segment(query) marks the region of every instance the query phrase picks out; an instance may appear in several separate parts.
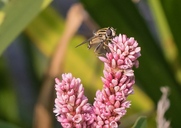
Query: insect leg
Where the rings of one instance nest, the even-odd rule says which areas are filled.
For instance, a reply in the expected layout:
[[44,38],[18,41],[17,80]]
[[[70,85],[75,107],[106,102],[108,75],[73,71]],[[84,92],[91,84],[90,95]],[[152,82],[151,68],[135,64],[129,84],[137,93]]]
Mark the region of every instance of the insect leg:
[[100,47],[100,46],[104,44],[102,42],[98,44],[94,51],[96,53]]

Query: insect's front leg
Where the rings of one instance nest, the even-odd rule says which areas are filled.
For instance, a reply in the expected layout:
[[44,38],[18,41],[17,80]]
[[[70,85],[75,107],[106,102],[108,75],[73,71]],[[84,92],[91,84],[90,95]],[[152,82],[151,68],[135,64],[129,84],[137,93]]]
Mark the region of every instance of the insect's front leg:
[[100,42],[94,50],[95,53],[97,53],[98,49],[102,48],[101,47],[101,45],[103,45],[102,41],[101,44]]
[[89,50],[91,47],[90,43],[89,42],[87,47],[88,47]]
[[108,43],[112,43],[113,39],[108,39],[104,42],[104,46],[107,46],[108,48]]
[[[99,50],[101,50],[101,48],[103,48],[104,47],[104,43],[103,42],[99,43],[97,47],[95,49],[94,51],[98,56],[105,56],[106,54],[105,54],[105,51],[107,52],[107,50],[104,49],[105,51],[104,52],[100,52]],[[103,50],[103,49],[102,49]],[[99,52],[98,51],[99,51]]]

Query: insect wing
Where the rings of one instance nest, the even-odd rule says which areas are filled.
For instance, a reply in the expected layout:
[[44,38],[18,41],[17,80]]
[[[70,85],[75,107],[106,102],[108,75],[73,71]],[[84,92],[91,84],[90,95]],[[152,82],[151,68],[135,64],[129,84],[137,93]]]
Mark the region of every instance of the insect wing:
[[97,44],[102,42],[106,39],[105,38],[104,36],[95,36],[91,39],[93,40],[90,40],[90,45]]

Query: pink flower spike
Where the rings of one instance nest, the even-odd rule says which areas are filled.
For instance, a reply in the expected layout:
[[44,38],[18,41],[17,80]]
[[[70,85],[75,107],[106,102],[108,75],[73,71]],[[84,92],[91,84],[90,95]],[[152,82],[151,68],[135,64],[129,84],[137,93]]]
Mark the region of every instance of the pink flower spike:
[[[131,104],[126,104],[128,94],[134,91],[133,90],[132,87],[134,83],[134,72],[132,69],[134,65],[138,67],[139,64],[136,59],[138,58],[140,54],[140,50],[138,47],[137,43],[134,38],[127,38],[127,36],[123,34],[122,36],[120,33],[119,37],[115,37],[112,42],[112,43],[108,44],[108,48],[109,47],[111,52],[108,54],[106,54],[106,62],[111,62],[108,64],[109,63],[104,63],[104,71],[103,69],[104,74],[104,78],[102,78],[102,80],[104,84],[102,94],[101,96],[95,95],[100,98],[94,98],[97,99],[94,103],[95,110],[100,112],[102,116],[101,112],[104,113],[104,119],[101,115],[102,121],[100,122],[104,121],[104,126],[106,127],[107,126],[107,122],[109,119],[109,115],[106,110],[104,106],[109,106],[107,105],[113,104],[115,114],[116,113],[118,114],[114,116],[114,118],[116,123],[121,124],[118,122],[122,116],[126,114],[126,110],[130,105]],[[110,78],[108,74],[112,74]],[[120,107],[123,105],[125,107]],[[99,124],[99,121],[96,123]],[[107,93],[107,91],[109,92],[111,93]]]
[[88,103],[88,98],[84,94],[84,89],[82,84],[80,78],[73,77],[71,73],[62,74],[62,81],[55,77],[55,88],[56,92],[55,107],[53,111],[57,117],[57,119],[61,124],[63,128],[118,128],[121,123],[120,120],[126,113],[131,104],[127,99],[128,96],[134,92],[133,87],[135,80],[133,66],[138,67],[140,62],[137,60],[141,55],[141,49],[138,45],[137,41],[132,37],[128,38],[125,34],[120,35],[113,38],[115,39],[110,39],[106,47],[105,54],[104,56],[98,56],[99,60],[104,63],[103,77],[101,77],[103,84],[102,90],[97,90],[96,95],[94,99],[93,105]]
[[[55,108],[53,112],[57,115],[57,119],[62,125],[62,127],[74,127],[78,126],[78,125],[74,123],[78,122],[80,127],[82,127],[84,125],[86,125],[86,123],[82,121],[83,119],[82,115],[79,113],[84,113],[92,111],[92,109],[91,108],[87,106],[88,99],[85,97],[83,92],[84,92],[82,84],[81,85],[80,80],[78,77],[77,79],[75,78],[69,73],[70,74],[63,74],[62,76],[62,80],[61,82],[58,78],[54,80],[58,83],[54,86],[56,86],[56,93],[57,97],[55,100]],[[72,87],[69,87],[67,86],[72,85]],[[72,119],[74,120],[70,120],[70,118]],[[74,124],[72,125],[69,124]],[[85,109],[82,109],[83,108]],[[70,123],[67,123],[68,122]]]

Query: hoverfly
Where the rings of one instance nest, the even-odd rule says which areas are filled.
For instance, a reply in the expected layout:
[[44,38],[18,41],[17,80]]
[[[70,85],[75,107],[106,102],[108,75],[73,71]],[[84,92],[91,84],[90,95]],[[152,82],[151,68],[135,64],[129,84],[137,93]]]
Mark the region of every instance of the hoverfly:
[[80,46],[86,43],[88,43],[88,48],[89,50],[92,46],[97,44],[97,46],[95,48],[94,52],[98,52],[97,51],[102,49],[103,48],[104,50],[108,50],[106,48],[109,42],[116,36],[116,32],[114,28],[112,27],[106,27],[108,28],[104,28],[97,30],[94,34],[94,36],[85,41],[78,45],[76,47]]

